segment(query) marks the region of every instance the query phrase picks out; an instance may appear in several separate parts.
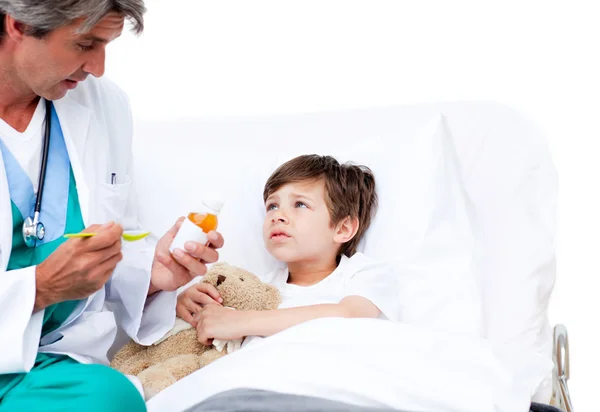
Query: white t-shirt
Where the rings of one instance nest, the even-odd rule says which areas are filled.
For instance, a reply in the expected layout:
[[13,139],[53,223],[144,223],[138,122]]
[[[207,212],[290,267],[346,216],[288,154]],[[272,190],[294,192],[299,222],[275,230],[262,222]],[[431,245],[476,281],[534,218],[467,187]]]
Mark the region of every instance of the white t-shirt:
[[[337,268],[327,277],[316,284],[309,286],[300,286],[287,283],[288,277],[288,266],[279,269],[262,279],[268,283],[277,287],[280,292],[282,299],[279,309],[322,304],[336,304],[346,297],[351,296],[361,296],[373,303],[381,312],[379,319],[398,320],[399,308],[397,293],[398,288],[397,277],[392,268],[387,264],[367,257],[361,253],[356,253],[350,258],[343,256]],[[263,339],[255,336],[245,338],[244,347]]]
[[350,296],[360,296],[366,298],[380,309],[382,319],[397,320],[399,309],[397,302],[397,279],[392,270],[387,264],[367,257],[361,253],[356,253],[350,258],[343,255],[337,268],[327,277],[321,281],[311,286],[300,286],[288,283],[288,268],[284,267],[277,270],[266,278],[267,283],[275,286],[279,289],[282,299],[279,309],[321,304],[333,304],[338,303],[344,298]]
[[19,132],[6,123],[3,119],[0,119],[0,138],[28,175],[33,185],[34,193],[37,193],[41,160],[41,155],[44,129],[43,131],[45,112],[45,103],[44,99],[40,99],[38,105],[30,122],[27,128],[23,133]]

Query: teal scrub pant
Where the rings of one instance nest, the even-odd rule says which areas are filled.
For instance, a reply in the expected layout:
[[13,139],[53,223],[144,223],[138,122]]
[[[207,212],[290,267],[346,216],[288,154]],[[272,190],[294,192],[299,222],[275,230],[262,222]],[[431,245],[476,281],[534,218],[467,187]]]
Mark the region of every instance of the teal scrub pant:
[[0,375],[0,412],[17,411],[21,412],[38,411],[48,412],[63,411],[108,412],[115,411],[139,412],[146,411],[145,403],[141,395],[134,385],[121,373],[109,367],[102,365],[95,365],[81,364],[65,356],[38,354],[34,368],[28,373],[10,374]]

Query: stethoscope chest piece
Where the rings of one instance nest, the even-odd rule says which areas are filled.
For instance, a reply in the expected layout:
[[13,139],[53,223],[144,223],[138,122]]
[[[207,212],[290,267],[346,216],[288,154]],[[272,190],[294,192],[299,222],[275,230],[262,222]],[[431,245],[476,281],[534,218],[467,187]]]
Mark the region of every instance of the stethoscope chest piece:
[[31,248],[35,246],[37,241],[42,241],[45,236],[45,228],[43,224],[38,221],[38,217],[36,213],[33,219],[31,217],[27,217],[24,222],[22,232],[23,230],[23,236],[26,246]]

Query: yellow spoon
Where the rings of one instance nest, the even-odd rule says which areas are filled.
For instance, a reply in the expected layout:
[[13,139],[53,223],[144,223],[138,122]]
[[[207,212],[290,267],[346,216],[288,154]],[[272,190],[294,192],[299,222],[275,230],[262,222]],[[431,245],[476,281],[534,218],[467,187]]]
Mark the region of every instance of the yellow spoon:
[[[128,233],[123,233],[122,238],[127,241],[135,241],[140,240],[148,236],[152,232],[132,232]],[[82,232],[78,233],[64,234],[64,238],[83,238],[95,236],[98,233],[94,232]]]

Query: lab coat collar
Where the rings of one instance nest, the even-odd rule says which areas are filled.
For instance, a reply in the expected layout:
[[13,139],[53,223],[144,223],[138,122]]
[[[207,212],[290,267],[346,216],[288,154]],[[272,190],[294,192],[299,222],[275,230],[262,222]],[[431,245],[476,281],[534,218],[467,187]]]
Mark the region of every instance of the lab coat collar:
[[[53,102],[60,122],[76,182],[80,206],[84,222],[88,222],[90,203],[90,190],[85,178],[82,161],[90,129],[92,114],[90,109],[73,100],[67,95],[61,99]],[[12,212],[6,172],[2,156],[0,153],[0,227],[4,228],[0,232],[0,265],[6,270],[12,247],[12,230],[6,230],[12,227]]]
[[73,172],[75,178],[81,211],[84,223],[89,221],[90,196],[90,188],[86,181],[82,161],[84,155],[90,129],[90,125],[92,114],[91,110],[72,99],[68,95],[63,98],[53,103],[55,107],[63,133]]
[[[2,155],[0,152],[0,228],[12,228],[12,215],[10,198],[6,173]],[[8,230],[0,230],[0,257],[3,270],[6,270],[12,247],[12,230]]]

